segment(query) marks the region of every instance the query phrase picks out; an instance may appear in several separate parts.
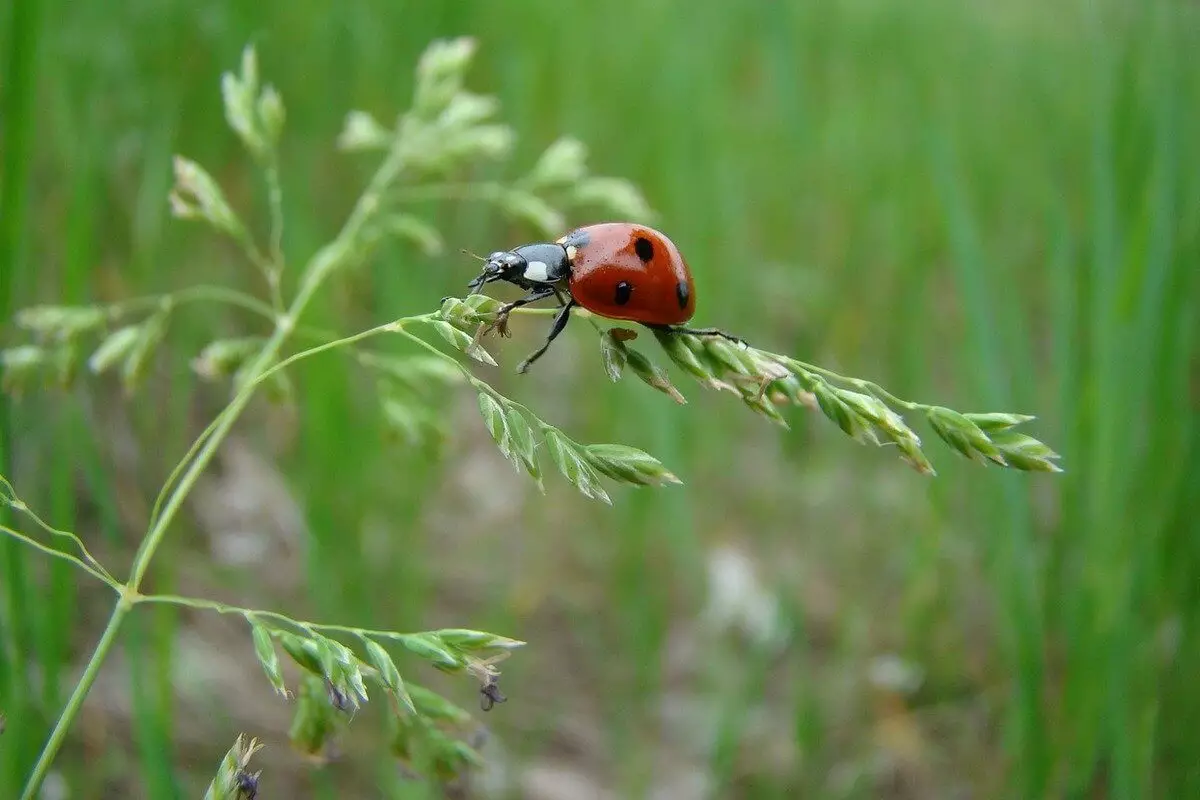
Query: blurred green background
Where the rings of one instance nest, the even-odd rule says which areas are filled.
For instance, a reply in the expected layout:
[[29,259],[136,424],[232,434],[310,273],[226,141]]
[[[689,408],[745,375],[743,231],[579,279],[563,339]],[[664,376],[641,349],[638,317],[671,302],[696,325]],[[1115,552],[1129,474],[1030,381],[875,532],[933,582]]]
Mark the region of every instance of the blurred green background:
[[[413,449],[388,439],[368,382],[335,355],[298,366],[296,413],[257,405],[209,472],[156,562],[148,588],[286,610],[296,616],[411,631],[448,625],[486,629],[530,642],[503,666],[508,703],[481,717],[491,732],[477,795],[539,798],[1200,797],[1200,530],[1200,383],[1197,258],[1200,253],[1200,9],[1187,2],[684,2],[184,2],[180,0],[21,0],[4,8],[0,52],[0,307],[123,299],[205,281],[261,292],[260,276],[201,227],[170,220],[166,200],[175,152],[205,164],[240,209],[262,200],[251,165],[223,119],[218,81],[250,41],[289,110],[282,162],[288,258],[296,265],[337,231],[366,174],[366,163],[333,149],[346,112],[360,107],[385,120],[408,104],[414,61],[433,37],[474,35],[480,47],[467,87],[498,96],[519,137],[512,175],[563,133],[588,143],[595,171],[636,180],[697,273],[698,325],[722,325],[761,346],[879,382],[902,397],[968,410],[1036,413],[1031,432],[1063,454],[1063,476],[1012,474],[962,461],[920,428],[939,476],[919,477],[886,450],[859,447],[817,414],[793,411],[787,432],[679,376],[685,407],[632,380],[607,382],[591,327],[577,321],[528,376],[512,370],[544,333],[544,320],[520,320],[482,376],[579,440],[624,442],[653,452],[684,480],[684,487],[615,491],[612,509],[588,500],[552,476],[544,496],[503,462],[480,422],[471,391],[446,400],[447,439]],[[263,679],[243,624],[210,615],[139,609],[87,702],[45,797],[198,797],[238,731],[265,739],[263,797],[423,797],[387,757],[376,708],[360,712],[337,762],[316,769],[287,747],[288,709]],[[129,400],[107,380],[3,401],[3,470],[50,521],[79,532],[122,575],[162,479],[226,396],[190,373],[189,360],[211,338],[261,331],[253,318],[208,310],[177,319],[148,392]],[[3,541],[0,797],[14,796],[112,606],[110,593]],[[325,294],[310,319],[346,332],[435,308],[443,294],[461,294],[476,265],[457,248],[488,252],[532,237],[485,205],[443,204],[432,210],[451,247],[435,259],[396,244]],[[469,680],[441,681],[418,675],[471,709],[477,691]]]

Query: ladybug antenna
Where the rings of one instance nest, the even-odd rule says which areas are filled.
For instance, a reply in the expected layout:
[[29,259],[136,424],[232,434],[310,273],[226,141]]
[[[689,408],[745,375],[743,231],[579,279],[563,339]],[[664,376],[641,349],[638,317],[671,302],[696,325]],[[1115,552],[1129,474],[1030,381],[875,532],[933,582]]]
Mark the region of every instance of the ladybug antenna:
[[464,254],[472,257],[480,261],[485,261],[489,260],[471,251],[461,247],[460,251]]

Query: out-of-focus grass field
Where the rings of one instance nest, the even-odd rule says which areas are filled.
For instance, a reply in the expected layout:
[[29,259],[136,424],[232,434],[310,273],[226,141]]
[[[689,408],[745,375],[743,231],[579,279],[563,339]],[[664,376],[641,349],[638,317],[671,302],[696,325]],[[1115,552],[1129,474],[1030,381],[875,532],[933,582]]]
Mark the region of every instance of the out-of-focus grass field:
[[[495,452],[468,390],[445,398],[449,437],[438,447],[407,448],[384,436],[377,405],[346,360],[318,357],[296,367],[297,413],[256,405],[198,489],[152,570],[151,587],[378,628],[475,627],[530,642],[503,666],[507,703],[490,712],[487,784],[523,798],[1200,797],[1200,480],[1200,307],[1200,12],[1189,2],[1003,3],[906,2],[386,2],[196,3],[173,0],[17,0],[0,16],[0,307],[116,299],[206,282],[262,291],[260,277],[204,230],[167,215],[173,153],[206,165],[241,209],[261,200],[249,162],[223,118],[218,80],[251,41],[289,109],[282,160],[287,254],[297,264],[336,232],[365,175],[361,161],[333,149],[346,112],[357,107],[388,119],[408,103],[414,61],[432,38],[468,34],[480,42],[468,88],[498,95],[519,136],[514,170],[563,133],[587,142],[595,171],[635,179],[696,272],[699,325],[722,325],[763,347],[877,381],[899,396],[970,411],[1011,410],[1038,415],[1031,432],[1063,454],[1064,475],[1010,473],[965,462],[920,429],[939,476],[919,477],[886,449],[860,447],[815,413],[792,412],[787,432],[684,379],[685,407],[633,380],[607,381],[591,327],[577,320],[528,376],[512,369],[544,334],[545,319],[520,318],[480,374],[580,440],[625,442],[655,454],[685,481],[681,488],[614,489],[611,509],[550,478],[543,497]],[[421,797],[387,758],[374,705],[359,714],[337,762],[318,770],[287,748],[288,706],[270,693],[242,623],[208,615],[138,609],[56,764],[58,797],[198,797],[238,731],[264,739],[262,797]],[[213,336],[250,333],[250,319],[224,312],[186,315],[174,324],[151,391],[129,401],[107,380],[3,401],[3,471],[53,524],[75,530],[123,575],[162,479],[226,396],[190,373],[188,360]],[[1,541],[0,797],[15,797],[111,606],[109,592]],[[483,206],[444,204],[434,213],[451,246],[437,259],[396,244],[331,289],[310,313],[313,323],[351,332],[461,296],[477,265],[456,250],[501,250],[535,235]],[[472,709],[476,686],[420,675]]]

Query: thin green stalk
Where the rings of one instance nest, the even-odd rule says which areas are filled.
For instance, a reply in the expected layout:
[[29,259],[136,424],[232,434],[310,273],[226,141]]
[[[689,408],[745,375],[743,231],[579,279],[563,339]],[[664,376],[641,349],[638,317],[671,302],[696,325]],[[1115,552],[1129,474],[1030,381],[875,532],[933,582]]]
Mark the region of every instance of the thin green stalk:
[[[39,119],[38,74],[44,4],[31,0],[9,5],[5,35],[7,47],[3,61],[4,80],[0,87],[0,138],[4,143],[0,161],[0,315],[9,320],[19,291],[18,274],[22,272],[35,223],[31,223],[30,182]],[[0,792],[7,792],[9,782],[15,787],[32,753],[32,738],[21,731],[44,724],[33,703],[28,663],[32,621],[36,612],[24,608],[28,589],[24,553],[7,541],[0,543],[0,631],[0,686],[12,727],[0,754]],[[13,436],[18,430],[7,397],[0,397],[0,472],[11,474]],[[0,509],[0,521],[7,515]]]
[[[273,333],[250,366],[248,374],[255,376],[233,398],[164,506],[162,513],[150,528],[135,556],[130,578],[86,667],[43,748],[23,792],[22,800],[33,800],[77,715],[133,604],[134,597],[171,522],[242,411],[247,406],[267,367],[275,358],[325,279],[335,271],[358,259],[363,229],[379,211],[386,191],[399,175],[404,165],[403,150],[397,145],[391,149],[336,238],[316,253],[307,266],[296,296],[287,314],[279,318]],[[286,361],[274,367],[282,368]]]
[[165,301],[170,301],[174,305],[196,302],[216,302],[240,307],[270,319],[277,319],[283,311],[273,309],[270,305],[248,294],[228,287],[204,285],[195,285],[164,295],[152,295],[127,299],[107,306],[111,317],[118,318],[134,312],[160,308]]
[[281,313],[284,306],[281,283],[285,262],[282,248],[283,226],[283,207],[282,192],[277,157],[273,151],[265,168],[271,222],[270,231],[270,262],[267,267],[267,276],[273,304]]
[[[349,336],[325,342],[312,348],[296,353],[267,369],[246,385],[251,388],[256,387],[272,375],[298,361],[329,350],[350,345],[379,334],[396,331],[407,322],[419,320],[423,316],[419,316],[390,322]],[[151,525],[158,517],[163,503],[179,475],[187,466],[193,457],[204,445],[221,425],[227,415],[239,413],[231,405],[218,414],[193,443],[191,447],[168,476],[156,500],[151,513]]]
[[83,560],[74,555],[49,546],[10,527],[0,524],[0,532],[18,541],[53,557],[70,562],[120,593],[123,588],[122,584],[114,579],[103,570],[95,568]]
[[46,522],[23,501],[17,497],[13,485],[0,474],[0,487],[9,495],[3,501],[15,511],[28,517],[39,527],[53,536],[67,539],[74,543],[79,549],[87,563],[108,582],[118,583],[103,565],[93,556],[80,538],[71,532],[55,528]]
[[320,631],[346,634],[358,637],[367,637],[400,641],[413,638],[413,634],[387,630],[366,628],[296,619],[279,612],[237,606],[207,599],[165,594],[143,595],[128,595],[124,598],[134,605],[158,605],[184,607],[199,610],[213,611],[219,614],[268,619],[311,633]]

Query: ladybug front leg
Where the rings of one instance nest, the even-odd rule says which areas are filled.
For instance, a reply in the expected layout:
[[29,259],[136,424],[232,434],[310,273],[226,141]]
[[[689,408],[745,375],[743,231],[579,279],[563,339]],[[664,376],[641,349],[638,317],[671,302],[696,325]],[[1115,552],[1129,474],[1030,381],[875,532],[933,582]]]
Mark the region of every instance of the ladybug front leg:
[[568,321],[570,311],[576,304],[572,297],[562,308],[554,320],[551,329],[545,342],[542,346],[523,361],[517,368],[518,373],[525,373],[530,365],[545,353],[553,341],[564,329]]
[[507,324],[509,316],[514,309],[549,297],[557,293],[553,288],[544,287],[531,289],[525,297],[505,304],[498,309],[495,321],[485,328],[485,332],[494,329],[498,331],[501,336],[508,336]]

